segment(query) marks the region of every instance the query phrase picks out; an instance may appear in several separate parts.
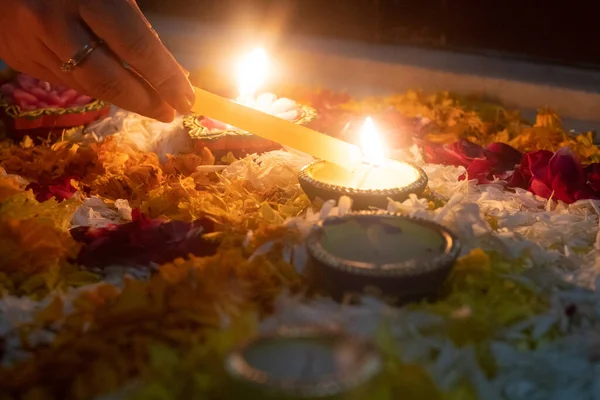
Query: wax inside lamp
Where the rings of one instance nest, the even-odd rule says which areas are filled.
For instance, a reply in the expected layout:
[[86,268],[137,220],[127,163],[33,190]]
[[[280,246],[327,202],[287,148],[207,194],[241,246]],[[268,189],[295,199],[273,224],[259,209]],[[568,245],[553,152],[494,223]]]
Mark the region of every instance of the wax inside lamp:
[[318,163],[310,171],[311,178],[320,182],[342,187],[365,190],[382,190],[407,187],[419,179],[419,172],[409,164],[387,158],[385,152],[385,146],[371,118],[366,117],[360,136],[360,148],[365,162],[359,164],[354,168],[345,168],[329,163]]
[[365,360],[345,342],[328,337],[286,338],[282,337],[261,341],[246,350],[243,355],[247,363],[253,368],[268,374],[271,379],[291,381],[301,381],[307,383],[320,381],[359,372]]
[[338,220],[324,224],[321,244],[326,251],[340,258],[346,260],[384,265],[404,262],[410,260],[422,260],[437,256],[443,253],[446,245],[446,241],[440,232],[410,220],[391,218],[370,218],[368,219],[354,219]]
[[310,174],[311,178],[323,183],[344,187],[366,190],[382,190],[394,188],[402,188],[408,186],[416,181],[419,177],[418,171],[408,164],[393,160],[386,160],[384,164],[379,166],[375,166],[367,164],[362,164],[353,169],[344,168],[331,163],[323,163],[317,164],[311,169]]

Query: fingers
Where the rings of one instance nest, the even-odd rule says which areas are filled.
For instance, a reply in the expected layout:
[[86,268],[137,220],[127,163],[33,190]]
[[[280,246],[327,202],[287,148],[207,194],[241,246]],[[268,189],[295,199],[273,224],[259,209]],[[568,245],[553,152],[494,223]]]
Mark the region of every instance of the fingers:
[[[174,110],[161,97],[154,89],[123,67],[122,63],[108,50],[100,45],[82,62],[69,73],[57,72],[67,76],[86,94],[109,102],[117,106],[167,123],[174,119]],[[72,57],[86,45],[93,41],[94,37],[79,20],[73,18],[63,22],[62,29],[55,30],[53,39],[45,44],[57,55],[57,60],[61,60],[55,68],[60,71],[60,64]]]
[[[68,85],[68,83],[63,80],[59,79],[51,70],[44,65],[36,62],[34,62],[27,66],[21,67],[16,68],[17,71],[24,73],[33,77],[50,83],[54,85]],[[76,88],[72,88],[76,90]]]
[[55,85],[64,85],[78,92],[83,93],[83,88],[68,74],[61,73],[60,69],[51,67],[59,67],[62,63],[58,56],[41,41],[39,44],[39,49],[36,53],[40,55],[40,59],[45,63],[39,62],[35,62],[35,66],[37,67],[36,71],[32,73],[21,69],[19,71],[26,73],[37,78],[48,82]]
[[162,43],[140,11],[135,3],[130,0],[97,0],[93,1],[79,1],[81,17],[97,36],[103,39],[110,49],[121,59],[127,63],[138,73],[174,108],[181,113],[188,113],[194,102],[194,92],[185,73],[178,63]]

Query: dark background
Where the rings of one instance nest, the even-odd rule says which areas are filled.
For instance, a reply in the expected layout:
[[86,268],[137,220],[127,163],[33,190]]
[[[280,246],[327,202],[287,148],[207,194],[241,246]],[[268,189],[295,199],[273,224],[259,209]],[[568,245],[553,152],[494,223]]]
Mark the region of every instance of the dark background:
[[345,38],[384,44],[406,44],[471,52],[498,52],[510,57],[529,58],[540,61],[600,69],[600,13],[594,1],[582,2],[523,0],[519,1],[463,0],[138,0],[138,4],[145,12],[193,19],[202,22],[264,26],[279,26],[284,32],[321,35],[336,38]]

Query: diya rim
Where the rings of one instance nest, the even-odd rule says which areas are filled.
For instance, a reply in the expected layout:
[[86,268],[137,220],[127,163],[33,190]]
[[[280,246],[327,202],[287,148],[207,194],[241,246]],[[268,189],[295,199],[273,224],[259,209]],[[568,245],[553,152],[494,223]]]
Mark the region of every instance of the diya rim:
[[[282,392],[294,396],[311,398],[333,396],[352,390],[366,383],[377,375],[383,369],[383,361],[380,353],[373,343],[363,338],[345,333],[339,329],[334,329],[330,327],[310,324],[309,325],[283,326],[274,331],[260,335],[240,346],[229,354],[225,362],[225,367],[230,376],[247,383],[277,392]],[[364,361],[355,372],[345,375],[339,374],[327,375],[315,382],[298,380],[296,381],[271,378],[268,373],[255,368],[248,363],[244,356],[244,352],[252,346],[273,339],[328,339],[334,342],[344,342],[354,345],[351,347],[366,354]]]
[[[79,114],[101,110],[112,105],[110,103],[97,99],[92,99],[91,102],[84,105],[77,105],[69,107],[41,108],[29,111],[22,110],[19,105],[9,103],[3,95],[0,95],[0,110],[13,119],[19,118],[34,119],[46,116],[56,116],[68,114]],[[9,67],[0,70],[0,84],[7,83],[9,82],[17,76],[19,72]]]
[[298,178],[300,182],[309,185],[318,190],[340,193],[343,195],[354,197],[366,196],[371,197],[395,197],[404,196],[413,193],[420,193],[426,189],[428,182],[428,177],[422,168],[410,162],[397,161],[408,165],[417,171],[418,177],[415,181],[408,185],[400,188],[376,189],[366,189],[352,188],[323,182],[311,177],[310,170],[316,166],[328,162],[323,160],[316,160],[305,166],[299,171]]
[[[307,251],[317,261],[333,269],[352,274],[379,278],[384,277],[393,277],[398,278],[416,276],[421,276],[425,273],[437,271],[448,267],[454,263],[458,256],[462,247],[457,237],[448,229],[432,221],[420,218],[402,215],[403,214],[383,211],[360,211],[346,214],[342,216],[334,216],[318,222],[310,231],[306,240]],[[443,252],[427,260],[421,260],[413,259],[401,262],[380,265],[375,263],[347,260],[331,253],[322,246],[321,239],[323,232],[323,225],[332,220],[348,220],[352,218],[387,218],[392,219],[399,218],[407,220],[429,228],[437,232],[443,237],[445,244]]]
[[[205,126],[200,123],[203,116],[198,114],[189,114],[183,120],[183,125],[192,139],[215,140],[227,135],[252,136],[254,135],[252,133],[242,130],[232,129],[220,130],[213,132]],[[317,112],[314,108],[299,104],[296,109],[299,111],[297,118],[290,122],[300,125],[305,125],[312,121],[317,116]]]
[[29,111],[25,111],[21,110],[20,106],[15,104],[10,104],[0,95],[0,108],[9,116],[13,118],[27,118],[32,119],[39,118],[43,116],[57,116],[71,114],[80,114],[95,111],[97,111],[110,106],[110,103],[97,99],[93,99],[90,103],[80,106],[75,106],[59,108],[41,108]]

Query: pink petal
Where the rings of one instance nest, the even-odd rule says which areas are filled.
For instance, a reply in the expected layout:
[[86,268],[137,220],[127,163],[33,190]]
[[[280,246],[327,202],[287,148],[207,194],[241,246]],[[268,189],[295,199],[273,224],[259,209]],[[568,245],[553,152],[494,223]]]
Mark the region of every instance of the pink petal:
[[35,96],[30,93],[25,91],[25,90],[18,88],[14,90],[13,95],[18,102],[22,102],[21,101],[32,104],[35,104],[38,100]]
[[48,100],[49,105],[53,105],[61,108],[65,107],[67,103],[66,100],[61,97],[57,92],[53,90],[49,93]]
[[82,106],[88,104],[92,101],[92,98],[89,96],[83,95],[79,95],[73,102],[73,104],[76,105]]
[[22,108],[28,106],[36,106],[35,103],[30,103],[26,101],[21,100],[17,100],[17,105]]
[[1,92],[6,95],[12,95],[16,87],[14,84],[10,83],[6,83],[0,86],[0,92]]
[[46,81],[40,80],[38,83],[38,87],[46,91],[50,91],[51,89],[51,85],[50,83]]
[[67,89],[67,90],[63,92],[60,96],[65,105],[71,104],[78,96],[78,94],[75,90],[71,89]]
[[25,90],[30,91],[33,87],[37,87],[38,81],[34,78],[28,75],[24,74],[19,74],[16,79],[20,87]]
[[34,87],[30,89],[29,92],[34,95],[40,100],[44,100],[48,99],[48,92],[43,89],[39,87]]

